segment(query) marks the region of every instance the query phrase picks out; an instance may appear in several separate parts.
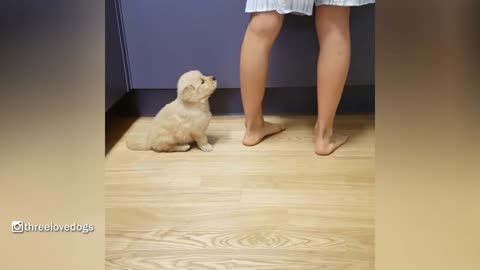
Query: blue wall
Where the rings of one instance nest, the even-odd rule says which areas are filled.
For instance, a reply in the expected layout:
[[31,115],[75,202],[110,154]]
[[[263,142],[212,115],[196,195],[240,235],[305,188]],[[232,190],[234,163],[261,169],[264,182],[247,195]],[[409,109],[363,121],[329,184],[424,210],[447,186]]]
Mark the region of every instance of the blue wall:
[[[206,73],[215,75],[219,80],[219,88],[239,88],[239,56],[241,44],[249,16],[244,12],[245,0],[182,0],[121,0],[130,69],[132,87],[136,89],[152,89],[175,88],[177,78],[185,71],[191,69],[199,69]],[[318,53],[318,48],[312,17],[288,15],[284,27],[272,52],[271,65],[269,73],[268,87],[306,87],[315,85],[316,58]],[[362,7],[353,8],[351,17],[352,31],[352,58],[351,69],[347,83],[351,85],[374,85],[374,5]]]

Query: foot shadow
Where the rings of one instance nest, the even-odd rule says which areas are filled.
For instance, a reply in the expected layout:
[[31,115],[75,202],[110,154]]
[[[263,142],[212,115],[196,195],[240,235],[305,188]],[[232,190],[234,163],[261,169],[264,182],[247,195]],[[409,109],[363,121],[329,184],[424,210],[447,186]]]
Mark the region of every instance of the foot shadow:
[[360,137],[364,134],[369,130],[375,130],[375,114],[364,114],[360,115],[354,115],[360,118],[353,121],[354,122],[345,120],[335,125],[334,128],[341,132],[342,132],[349,136],[349,141],[354,140],[359,137]]
[[[334,126],[334,129],[349,136],[349,140],[359,137],[367,131],[375,128],[375,114],[358,114],[350,115],[355,118],[352,119],[344,117],[349,115],[345,115],[339,114],[336,118]],[[286,130],[299,128],[300,127],[305,127],[305,123],[308,127],[311,127],[312,134],[316,133],[314,128],[317,120],[317,118],[315,115],[301,115],[303,116],[286,117],[274,123],[280,123],[286,126]],[[297,121],[297,117],[302,119],[301,121]],[[309,119],[305,122],[305,117]]]

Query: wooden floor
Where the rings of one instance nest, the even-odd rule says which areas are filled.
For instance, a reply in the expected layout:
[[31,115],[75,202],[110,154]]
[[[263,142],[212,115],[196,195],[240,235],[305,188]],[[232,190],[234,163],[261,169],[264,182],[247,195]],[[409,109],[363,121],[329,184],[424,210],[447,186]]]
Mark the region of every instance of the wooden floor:
[[[315,119],[311,117],[271,117],[266,119],[287,123],[287,131],[266,140],[256,147],[246,148],[240,144],[244,128],[242,119],[238,117],[214,117],[207,132],[215,148],[213,152],[205,153],[195,148],[185,153],[132,152],[125,147],[125,137],[143,134],[151,118],[141,118],[133,122],[130,118],[124,121],[133,124],[122,137],[119,130],[112,129],[107,132],[107,144],[114,145],[106,157],[105,172],[106,240],[106,269],[138,270],[155,269],[196,270],[219,269],[250,270],[331,269],[374,269],[374,187],[375,141],[373,116],[338,116],[335,127],[352,135],[350,141],[330,157],[320,157],[313,153],[313,127]],[[120,140],[115,144],[112,140],[120,136]]]

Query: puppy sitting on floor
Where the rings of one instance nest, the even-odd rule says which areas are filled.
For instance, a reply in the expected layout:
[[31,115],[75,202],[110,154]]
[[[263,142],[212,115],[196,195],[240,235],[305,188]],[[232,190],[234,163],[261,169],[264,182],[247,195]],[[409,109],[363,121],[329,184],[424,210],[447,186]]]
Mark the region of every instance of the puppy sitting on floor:
[[183,74],[178,81],[177,88],[177,99],[166,105],[154,118],[150,128],[146,137],[141,140],[135,141],[127,141],[127,147],[132,150],[152,150],[160,152],[184,152],[191,148],[191,143],[195,142],[202,151],[213,151],[213,146],[209,144],[205,133],[208,127],[211,117],[208,99],[218,86],[214,76],[204,76],[200,71],[194,70]]

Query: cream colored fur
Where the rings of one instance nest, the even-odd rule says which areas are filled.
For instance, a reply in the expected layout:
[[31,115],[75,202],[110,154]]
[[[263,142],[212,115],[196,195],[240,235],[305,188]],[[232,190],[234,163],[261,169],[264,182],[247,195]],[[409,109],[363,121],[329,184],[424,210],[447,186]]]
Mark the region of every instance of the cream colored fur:
[[127,140],[127,147],[132,150],[152,150],[160,152],[182,152],[190,149],[192,143],[196,142],[197,146],[203,151],[213,151],[213,146],[209,144],[205,133],[208,127],[211,117],[208,99],[217,87],[217,83],[214,77],[204,76],[201,72],[194,70],[186,73],[179,78],[177,86],[177,98],[160,110],[153,120],[147,135],[142,140],[134,141]]

